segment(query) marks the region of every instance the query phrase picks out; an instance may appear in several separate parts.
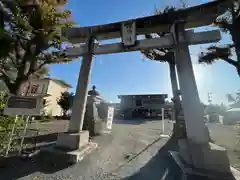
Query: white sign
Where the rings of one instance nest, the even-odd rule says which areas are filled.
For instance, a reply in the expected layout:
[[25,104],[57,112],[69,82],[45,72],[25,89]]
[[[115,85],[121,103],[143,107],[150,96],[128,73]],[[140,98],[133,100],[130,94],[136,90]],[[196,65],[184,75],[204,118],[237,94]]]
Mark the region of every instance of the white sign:
[[112,124],[114,113],[114,108],[113,107],[109,107],[108,110],[107,123],[107,129],[110,130],[112,129]]
[[6,105],[4,109],[4,114],[9,115],[15,116],[16,115],[24,115],[33,116],[40,115],[41,111],[41,110],[43,107],[42,97],[30,96],[10,96],[7,101]]
[[129,21],[127,22],[123,22],[121,25],[122,41],[123,45],[126,46],[134,46],[136,43],[137,38],[136,33],[136,25],[135,21]]

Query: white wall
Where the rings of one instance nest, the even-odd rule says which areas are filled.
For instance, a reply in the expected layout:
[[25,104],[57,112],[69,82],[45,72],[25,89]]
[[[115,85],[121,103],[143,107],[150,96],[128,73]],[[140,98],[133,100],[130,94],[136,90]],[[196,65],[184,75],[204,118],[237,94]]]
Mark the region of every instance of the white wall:
[[61,97],[61,93],[67,91],[68,88],[67,87],[63,87],[60,85],[51,80],[50,79],[47,91],[47,95],[48,94],[51,96],[44,98],[46,99],[47,107],[46,105],[45,109],[47,113],[52,115],[53,116],[58,116],[62,115],[62,111],[61,107],[57,104],[57,99]]
[[[62,115],[62,111],[60,107],[57,103],[57,99],[60,98],[62,92],[64,92],[68,90],[68,88],[60,85],[50,79],[44,79],[40,80],[35,80],[31,81],[31,85],[29,89],[29,82],[24,83],[21,87],[21,90],[23,93],[24,96],[28,88],[28,95],[32,96],[43,95],[50,95],[50,96],[43,98],[47,101],[46,102],[44,109],[44,112],[48,115],[56,116],[60,116]],[[31,93],[32,91],[33,86],[38,86],[36,93]]]

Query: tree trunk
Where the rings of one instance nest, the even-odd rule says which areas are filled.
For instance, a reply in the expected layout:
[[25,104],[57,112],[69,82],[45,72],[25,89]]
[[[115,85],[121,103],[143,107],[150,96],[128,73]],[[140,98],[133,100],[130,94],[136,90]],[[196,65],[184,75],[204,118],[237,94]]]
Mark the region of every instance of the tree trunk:
[[[27,74],[26,71],[29,70],[29,66],[28,65],[27,60],[23,60],[27,62],[24,62],[24,65],[23,65],[18,69],[17,76],[16,80],[12,83],[7,84],[7,86],[11,94],[17,95],[21,95],[21,85],[27,81],[29,80],[29,74],[28,76],[24,74]],[[27,56],[24,58],[27,59]]]
[[175,117],[175,119],[176,123],[174,129],[174,136],[178,137],[182,137],[185,136],[186,132],[185,130],[185,126],[183,127],[182,128],[182,123],[180,118],[181,112],[181,103],[180,98],[178,93],[179,91],[178,85],[176,72],[174,58],[174,54],[172,57],[172,60],[168,61],[170,71],[170,75],[172,90],[174,103],[174,107],[175,113],[174,111]]
[[232,31],[230,32],[232,36],[232,40],[234,44],[236,55],[238,64],[237,67],[238,74],[240,77],[240,33],[239,35],[240,29],[240,18],[239,18],[236,20],[235,21],[233,25]]
[[4,19],[3,14],[4,13],[0,12],[0,33],[4,28]]
[[16,79],[14,83],[11,83],[7,85],[8,89],[11,94],[17,95],[21,95],[21,86],[25,81],[26,83],[26,80],[18,79]]
[[26,89],[25,96],[28,96],[30,88],[31,88],[31,82],[30,80]]
[[67,110],[63,110],[63,118],[66,118],[67,116]]

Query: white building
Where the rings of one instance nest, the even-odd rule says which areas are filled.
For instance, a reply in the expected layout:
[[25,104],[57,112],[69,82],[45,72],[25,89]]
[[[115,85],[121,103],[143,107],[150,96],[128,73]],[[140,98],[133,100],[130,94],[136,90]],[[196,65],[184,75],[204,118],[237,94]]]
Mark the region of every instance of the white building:
[[61,93],[67,91],[71,86],[65,83],[60,80],[55,79],[51,78],[43,78],[45,79],[33,80],[29,81],[31,82],[27,82],[23,84],[22,83],[21,89],[22,95],[34,96],[38,96],[40,95],[44,97],[43,103],[45,107],[44,108],[43,112],[47,115],[57,116],[61,116],[62,115],[62,111],[61,107],[57,104],[57,99],[61,97]]
[[121,100],[120,104],[120,108],[124,115],[124,117],[132,118],[135,117],[145,117],[149,116],[154,117],[159,117],[161,114],[162,108],[163,108],[167,111],[172,109],[172,106],[167,104],[166,105],[166,100],[168,97],[168,95],[166,94],[138,94],[134,95],[120,95],[117,97]]

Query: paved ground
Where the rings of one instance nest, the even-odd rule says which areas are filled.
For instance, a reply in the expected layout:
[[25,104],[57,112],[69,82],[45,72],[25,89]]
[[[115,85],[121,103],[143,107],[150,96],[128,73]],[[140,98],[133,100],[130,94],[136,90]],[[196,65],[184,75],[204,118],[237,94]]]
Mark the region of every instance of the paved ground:
[[[234,126],[228,125],[224,125],[212,123],[208,123],[207,125],[208,125],[210,132],[210,134],[214,141],[216,141],[217,144],[222,146],[228,149],[234,150],[240,150],[240,144],[236,145],[237,140],[240,138],[239,136],[238,138],[238,132],[237,130],[232,127]],[[240,130],[239,131],[240,133]]]
[[206,125],[208,125],[210,132],[211,137],[215,143],[216,144],[226,148],[228,151],[228,155],[230,162],[232,165],[233,166],[240,170],[240,143],[236,144],[236,143],[240,138],[238,135],[238,131],[240,131],[240,129],[238,130],[234,129],[233,126],[229,125],[224,125],[213,123],[209,123]]
[[[238,136],[239,131],[240,133],[240,128],[239,130],[235,129],[232,125],[225,125],[213,123],[207,123],[207,125],[210,131],[210,135],[215,144],[226,148],[231,165],[239,170],[240,170],[240,142],[237,144],[235,143],[239,140],[240,140],[240,136]],[[168,128],[170,127],[167,127],[171,124],[166,124],[165,127]]]
[[[16,160],[14,165],[3,168],[0,169],[0,179],[9,180],[15,179],[24,180],[80,180],[119,179],[148,179],[159,180],[163,176],[168,164],[168,159],[166,147],[162,148],[166,143],[167,139],[161,139],[148,148],[147,150],[139,154],[146,147],[157,139],[158,139],[161,133],[161,121],[148,121],[150,122],[142,121],[138,122],[134,121],[128,121],[128,123],[121,121],[116,121],[113,125],[112,135],[107,135],[103,137],[98,137],[93,140],[99,143],[99,148],[89,156],[87,156],[81,163],[71,166],[66,164],[56,163],[58,164],[51,163],[50,158],[45,160],[37,158],[25,162]],[[43,134],[47,132],[54,133],[58,131],[64,131],[67,125],[66,121],[59,121],[56,126],[55,123],[49,123],[41,124],[41,128],[46,130],[41,132]],[[172,127],[171,123],[165,122],[165,133],[170,134]],[[174,149],[175,143],[167,143],[167,149]]]
[[[140,152],[159,137],[161,133],[161,121],[114,121],[112,135],[107,135],[103,137],[99,136],[93,140],[99,143],[99,148],[89,156],[88,156],[80,163],[75,165],[71,165],[60,162],[54,164],[51,160],[51,157],[36,157],[29,161],[13,160],[12,165],[4,168],[0,168],[0,179],[9,180],[65,180],[97,180],[101,179],[146,180],[144,179],[158,180],[163,177],[167,169],[172,165],[171,160],[168,155],[167,150],[176,148],[176,143],[167,142],[167,139],[160,139],[146,150],[141,153]],[[240,159],[238,158],[240,155],[240,147],[235,145],[238,139],[237,134],[237,130],[231,126],[209,123],[208,126],[209,127],[211,136],[215,143],[228,149],[228,155],[231,163],[235,168],[240,168]],[[40,138],[36,138],[36,142],[49,141],[56,141],[57,133],[60,132],[66,131],[68,123],[68,121],[56,121],[47,123],[35,124],[34,123],[29,127],[39,129]],[[172,123],[167,121],[165,123],[165,133],[170,135],[172,128]]]

